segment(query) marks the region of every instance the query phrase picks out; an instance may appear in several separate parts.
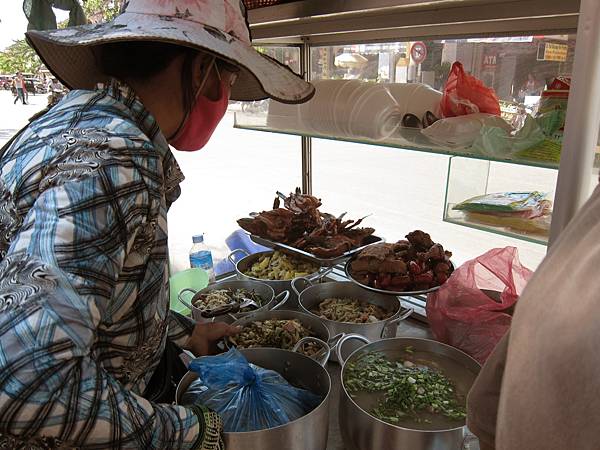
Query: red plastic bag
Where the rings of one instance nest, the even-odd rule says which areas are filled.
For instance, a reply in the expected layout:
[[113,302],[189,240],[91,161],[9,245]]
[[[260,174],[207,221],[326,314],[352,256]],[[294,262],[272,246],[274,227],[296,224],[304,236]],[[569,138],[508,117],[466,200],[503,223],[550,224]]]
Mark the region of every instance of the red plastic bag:
[[533,272],[521,265],[518,256],[518,250],[514,247],[505,247],[491,250],[459,267],[441,288],[428,296],[426,309],[429,322],[435,338],[440,341],[461,349],[483,364],[501,338],[510,326],[514,306]]
[[498,96],[497,98],[494,90],[485,86],[480,80],[473,76],[465,73],[463,66],[460,62],[455,62],[452,67],[446,83],[440,105],[444,117],[451,117],[481,112],[496,115],[501,115]]

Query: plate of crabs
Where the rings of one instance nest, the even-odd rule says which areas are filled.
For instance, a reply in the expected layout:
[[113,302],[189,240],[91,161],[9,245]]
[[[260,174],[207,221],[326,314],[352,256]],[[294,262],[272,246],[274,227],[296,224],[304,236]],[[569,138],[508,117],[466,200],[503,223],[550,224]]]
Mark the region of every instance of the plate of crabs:
[[271,210],[251,214],[250,218],[242,218],[237,221],[240,227],[250,234],[251,239],[258,244],[292,253],[323,266],[329,267],[341,263],[371,245],[383,242],[382,238],[374,235],[375,229],[368,227],[358,227],[366,217],[356,220],[345,220],[346,213],[336,216],[320,211],[321,200],[311,195],[302,194],[298,187],[295,192],[287,196],[278,192]]

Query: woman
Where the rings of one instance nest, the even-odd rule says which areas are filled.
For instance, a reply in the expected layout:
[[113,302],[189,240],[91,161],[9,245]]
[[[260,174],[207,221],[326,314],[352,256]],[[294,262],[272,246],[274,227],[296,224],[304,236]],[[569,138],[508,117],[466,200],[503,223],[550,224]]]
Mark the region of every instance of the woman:
[[[72,90],[60,103],[32,123],[0,151],[0,448],[50,448],[221,449],[220,418],[200,404],[190,409],[172,405],[174,387],[185,368],[177,359],[182,348],[200,356],[210,353],[218,339],[237,331],[226,325],[202,326],[168,310],[167,210],[178,197],[183,176],[168,146],[189,152],[202,148],[225,113],[228,100],[255,100],[269,97],[292,103],[308,100],[315,89],[279,64],[252,49],[242,5],[234,0],[130,0],[123,14],[107,24],[28,33],[26,38],[60,82]],[[104,83],[104,88],[94,90],[95,83]]]

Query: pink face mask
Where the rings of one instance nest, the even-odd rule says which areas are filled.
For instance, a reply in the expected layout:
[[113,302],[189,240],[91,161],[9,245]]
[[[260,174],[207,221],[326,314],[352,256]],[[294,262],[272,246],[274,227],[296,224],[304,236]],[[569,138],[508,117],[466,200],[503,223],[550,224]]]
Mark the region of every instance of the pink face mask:
[[[227,109],[229,98],[229,87],[222,79],[220,83],[221,96],[218,100],[213,101],[203,95],[199,95],[206,80],[206,77],[200,87],[197,94],[195,103],[180,129],[170,141],[169,143],[178,150],[183,151],[197,151],[204,147],[212,135],[217,126],[222,119]],[[212,67],[212,63],[207,73],[207,77]]]

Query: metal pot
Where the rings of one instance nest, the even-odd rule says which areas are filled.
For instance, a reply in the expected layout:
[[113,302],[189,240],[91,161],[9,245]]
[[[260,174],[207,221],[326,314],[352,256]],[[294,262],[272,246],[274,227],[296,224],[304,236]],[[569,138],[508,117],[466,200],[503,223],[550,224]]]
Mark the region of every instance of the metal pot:
[[[308,414],[290,423],[274,428],[250,432],[224,433],[226,448],[233,450],[250,449],[273,450],[326,450],[328,435],[328,424],[331,384],[331,380],[327,371],[324,367],[314,360],[302,354],[286,350],[270,348],[252,348],[239,350],[249,362],[261,367],[276,371],[294,385],[308,389],[317,394],[323,396],[323,401]],[[197,374],[189,371],[181,380],[176,391],[176,399],[177,403],[193,381],[197,378]]]
[[[230,316],[229,322],[259,311],[266,311],[279,308],[285,304],[289,297],[290,293],[286,289],[276,296],[272,287],[262,282],[250,280],[233,280],[214,283],[199,291],[188,288],[184,288],[179,292],[178,297],[179,301],[192,311],[192,318],[199,322],[209,322],[213,321],[213,317],[217,320]],[[203,315],[203,310],[194,306],[195,300],[200,296],[209,292],[221,289],[230,289],[234,290],[239,289],[253,290],[264,300],[264,304],[258,309],[254,311],[232,313],[236,304],[233,304],[220,308],[209,317]],[[189,302],[183,298],[183,294],[188,292],[194,294],[192,298]]]
[[[291,289],[291,280],[270,280],[254,278],[244,274],[261,256],[274,253],[274,251],[268,251],[251,254],[248,254],[245,250],[237,249],[231,252],[227,259],[234,265],[238,279],[247,280],[259,281],[269,285],[273,288],[277,295],[285,290],[290,291],[290,296],[286,304],[281,307],[285,309],[299,309],[297,294],[296,296]],[[333,268],[320,268],[319,271],[309,275],[306,278],[312,281],[318,280],[329,274]],[[239,253],[245,255],[242,259],[236,262],[234,256]],[[295,254],[294,257],[299,258]]]
[[345,341],[352,339],[358,339],[368,344],[356,350],[351,355],[344,363],[340,376],[340,399],[339,422],[343,440],[346,448],[350,450],[459,450],[465,448],[468,440],[465,425],[454,428],[430,431],[406,428],[392,425],[375,418],[357,404],[347,391],[344,385],[344,375],[347,364],[353,362],[366,353],[386,351],[401,351],[408,346],[412,347],[415,352],[422,351],[442,355],[453,360],[463,367],[464,371],[460,376],[452,380],[468,392],[481,367],[473,358],[453,347],[430,339],[408,338],[386,339],[371,343],[363,336],[354,334],[345,336],[340,339],[337,350],[338,356],[342,361],[341,351]]
[[[301,310],[323,322],[328,329],[332,337],[341,334],[355,333],[366,337],[371,341],[375,341],[389,337],[395,337],[397,332],[398,324],[412,314],[413,308],[402,312],[400,298],[370,292],[363,289],[351,282],[330,282],[315,284],[305,278],[295,278],[291,283],[293,292],[298,296]],[[388,319],[372,323],[348,323],[329,320],[314,314],[311,309],[327,298],[348,298],[366,302],[380,307],[392,315]]]
[[[338,337],[330,339],[330,335],[328,330],[322,322],[315,317],[298,311],[284,310],[278,310],[264,311],[251,314],[237,320],[231,325],[243,327],[250,323],[256,321],[273,320],[289,320],[296,319],[305,327],[310,329],[313,333],[315,337],[322,341],[324,349],[323,353],[327,353],[327,358],[329,358],[332,347],[330,340],[337,340]],[[228,338],[225,341],[226,348],[230,348],[230,344]]]

